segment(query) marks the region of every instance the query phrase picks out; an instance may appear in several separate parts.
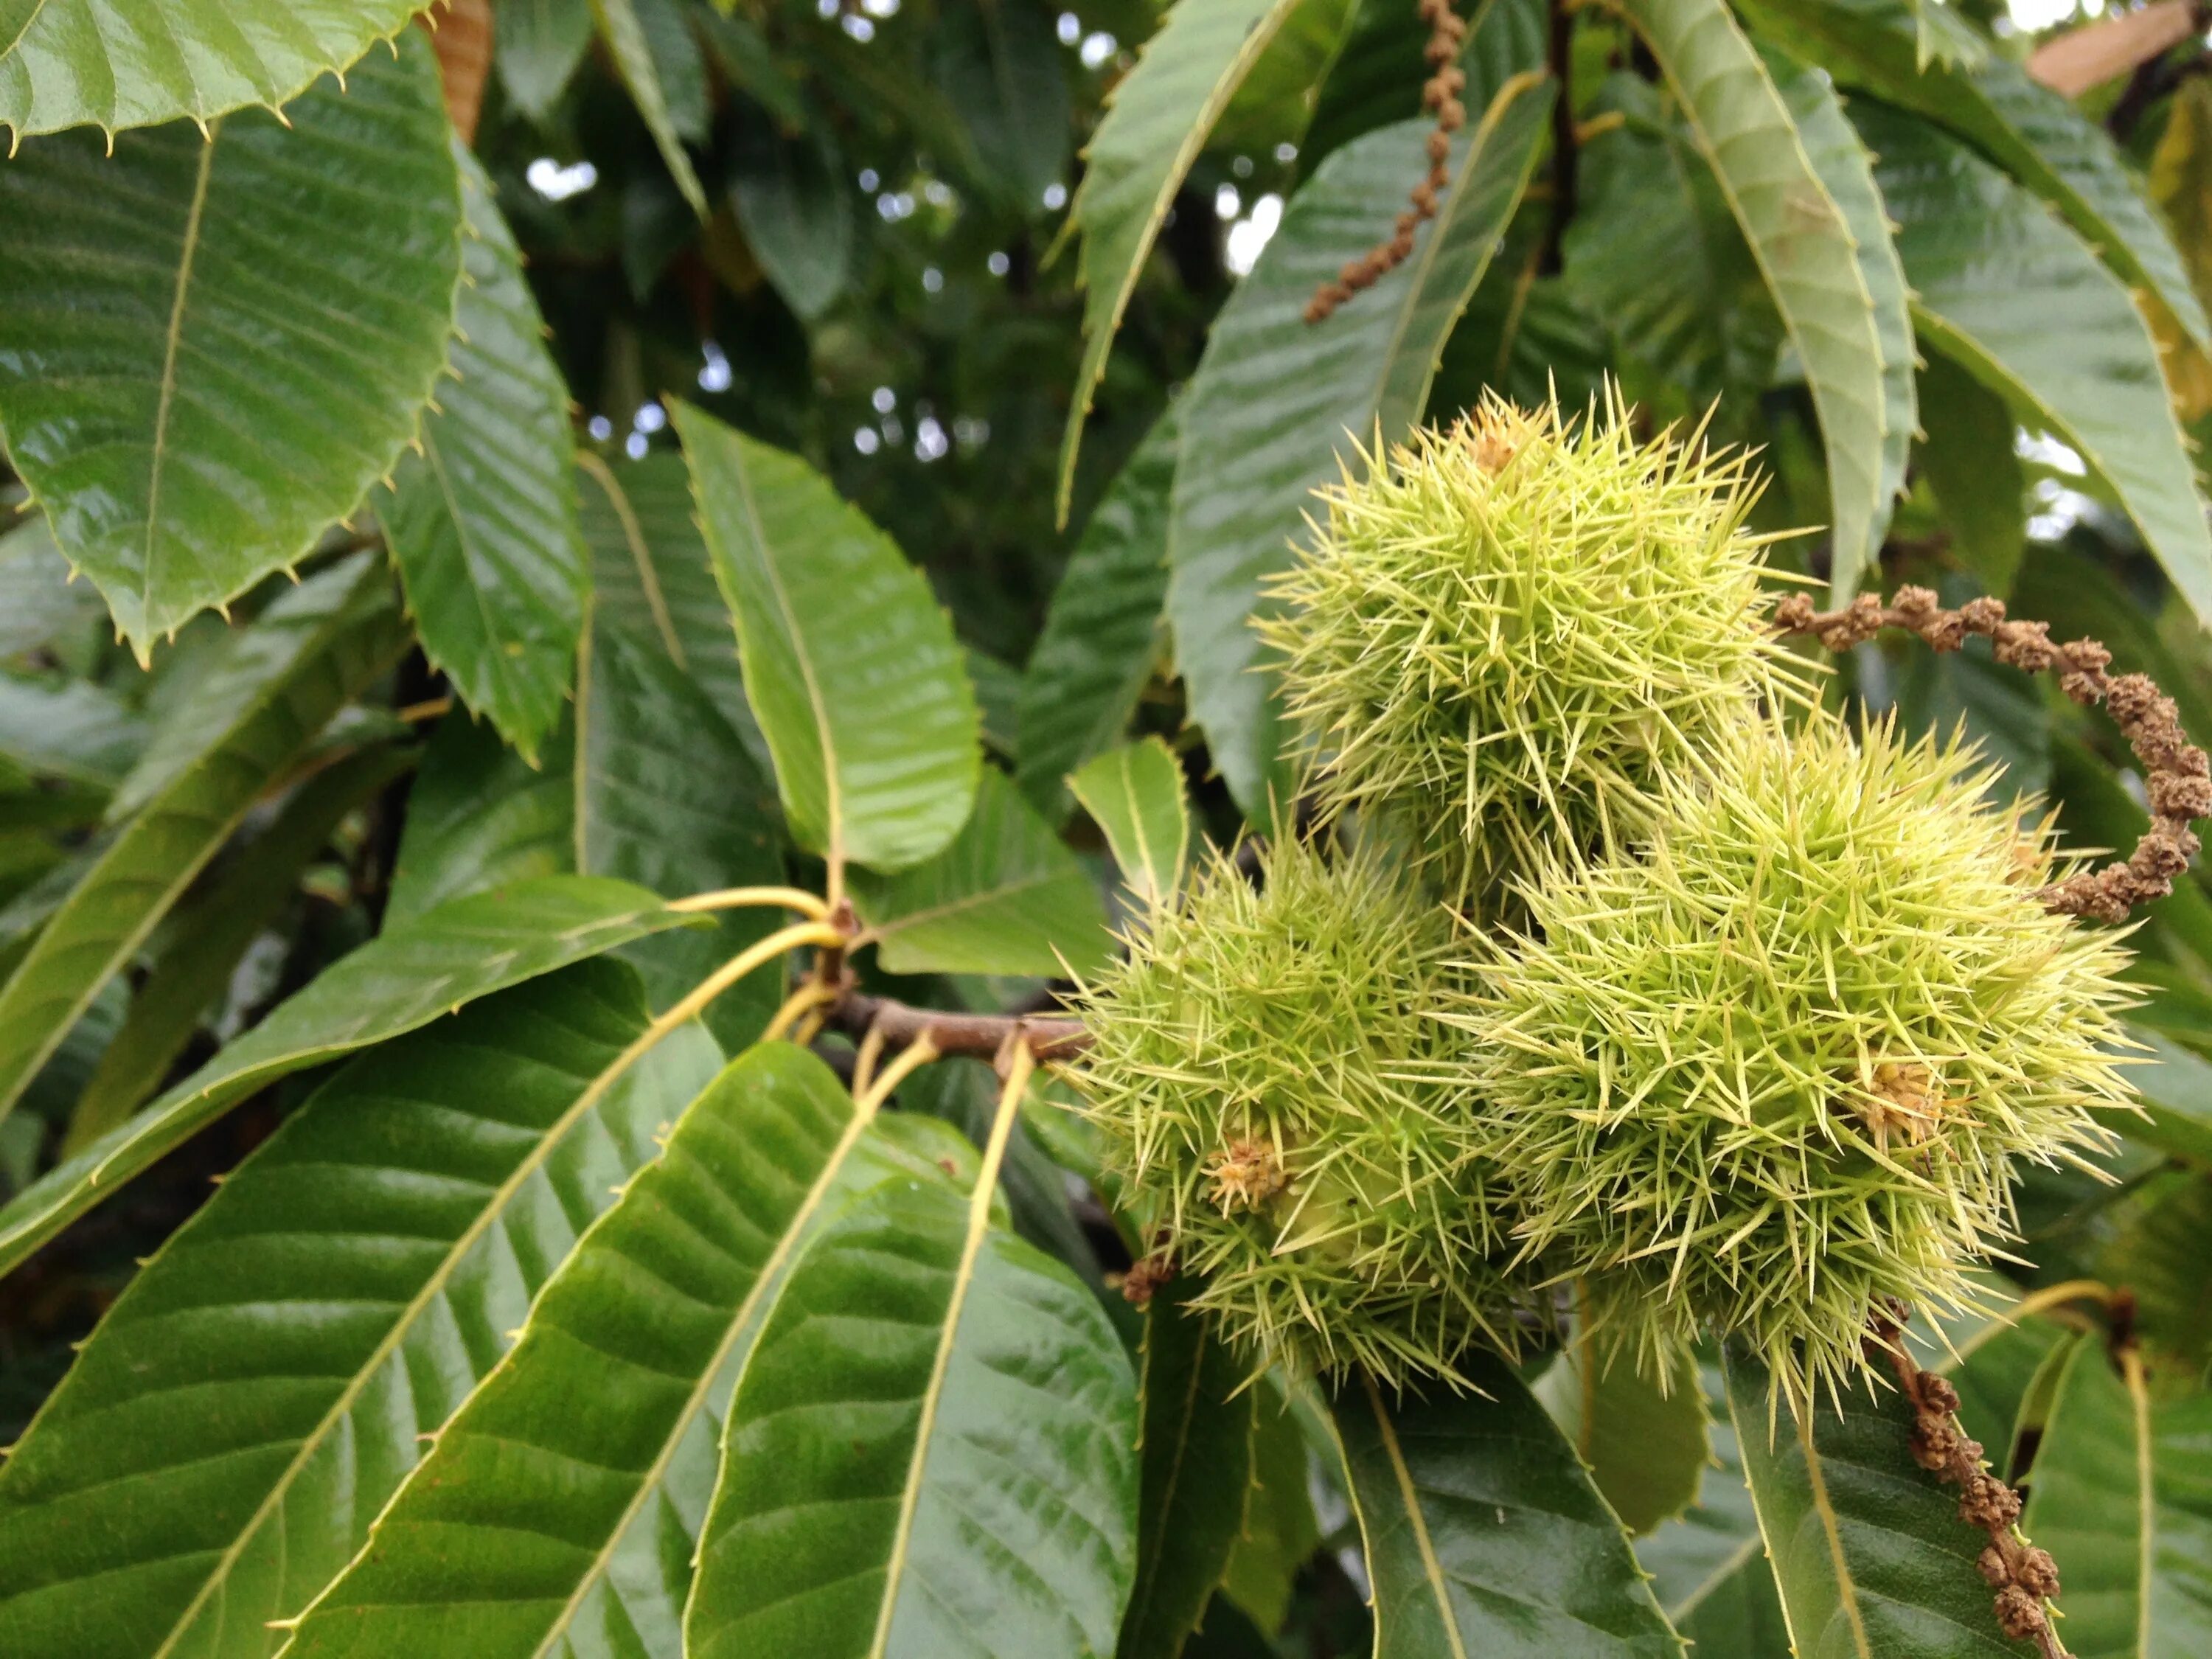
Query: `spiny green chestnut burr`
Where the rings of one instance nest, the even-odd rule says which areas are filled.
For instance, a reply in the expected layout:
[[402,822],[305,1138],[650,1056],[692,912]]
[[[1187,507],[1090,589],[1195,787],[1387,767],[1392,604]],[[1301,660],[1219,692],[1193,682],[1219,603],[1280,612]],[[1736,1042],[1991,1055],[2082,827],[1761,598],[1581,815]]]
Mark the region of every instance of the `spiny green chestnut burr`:
[[1455,901],[1477,900],[1502,875],[1530,866],[1544,846],[1560,838],[1584,847],[1617,842],[1659,776],[1682,765],[1784,684],[1759,586],[1763,541],[1743,528],[1753,497],[1741,457],[1706,452],[1698,435],[1638,440],[1616,399],[1567,422],[1555,404],[1526,412],[1493,398],[1448,431],[1425,429],[1327,490],[1306,551],[1269,588],[1282,609],[1256,624],[1279,655],[1288,708],[1320,755],[1322,805],[1381,811]]
[[2075,1162],[2110,1139],[2099,1117],[2129,1100],[2110,1055],[2121,1042],[2123,946],[2044,909],[2034,895],[2053,868],[2049,833],[1993,806],[1990,773],[1968,748],[1905,742],[1886,724],[1858,740],[1825,716],[1794,737],[1759,721],[1716,755],[1710,782],[1681,778],[1664,790],[1644,847],[1579,868],[1561,859],[1527,883],[1531,931],[1481,963],[1463,1052],[1490,1134],[1485,1146],[1523,1206],[1518,1232],[1564,1275],[1589,1275],[1596,1325],[1656,1360],[1704,1328],[1747,1339],[1796,1401],[1860,1368],[1869,1319],[1889,1297],[1942,1311],[1972,1304],[1966,1267],[2014,1236],[2009,1181],[2019,1160]]
[[1074,1072],[1129,1208],[1153,1248],[1206,1283],[1196,1300],[1263,1358],[1322,1375],[1360,1366],[1389,1381],[1455,1376],[1453,1360],[1476,1340],[1509,1345],[1514,1321],[1503,1266],[1514,1251],[1474,1149],[1478,1132],[1440,1063],[1458,1035],[1437,1018],[1438,963],[1450,951],[1449,920],[1437,907],[1415,901],[1374,854],[1325,855],[1309,842],[1285,839],[1263,854],[1255,879],[1218,857],[1200,875],[1188,898],[1129,935],[1127,957],[1085,988],[1085,1013],[1093,1040]]

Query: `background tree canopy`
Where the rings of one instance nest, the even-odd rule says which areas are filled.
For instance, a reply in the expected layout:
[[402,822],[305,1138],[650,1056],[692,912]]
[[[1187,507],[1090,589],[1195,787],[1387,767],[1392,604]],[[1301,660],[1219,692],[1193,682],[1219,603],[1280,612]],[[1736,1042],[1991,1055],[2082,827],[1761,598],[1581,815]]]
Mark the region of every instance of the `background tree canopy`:
[[[1711,1346],[1671,1387],[1569,1353],[1474,1364],[1481,1395],[1397,1394],[1250,1368],[1172,1283],[1140,1310],[1121,1290],[1145,1253],[1052,1061],[1071,982],[1114,958],[1115,924],[1295,814],[1300,785],[1259,633],[1322,484],[1486,395],[1581,411],[1617,391],[1645,434],[1676,422],[1757,453],[1771,565],[1842,602],[1910,582],[2097,638],[2212,738],[2212,56],[2193,0],[2036,17],[1978,0],[0,0],[0,1653],[53,1658],[822,1655],[1458,1659],[1468,1655],[1942,1657],[2033,1652],[1999,1627],[1954,1498],[1916,1459],[1897,1395],[1832,1397],[1796,1423],[1743,1353]],[[2078,1656],[2212,1653],[2212,883],[2191,872],[2132,934],[2142,1114],[2103,1171],[2035,1170],[2019,1191],[2019,1253],[1989,1273],[1992,1317],[1911,1334],[2065,1578],[2058,1633]],[[2081,850],[2133,847],[2151,802],[2118,726],[1992,657],[1883,635],[1837,656],[1820,696],[1842,711],[1968,737]]]

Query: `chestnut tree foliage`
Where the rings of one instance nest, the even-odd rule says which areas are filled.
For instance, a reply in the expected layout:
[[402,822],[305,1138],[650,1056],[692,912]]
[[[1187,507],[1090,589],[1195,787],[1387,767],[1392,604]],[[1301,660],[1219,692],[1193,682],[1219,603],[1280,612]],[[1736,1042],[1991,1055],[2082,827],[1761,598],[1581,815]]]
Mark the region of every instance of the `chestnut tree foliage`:
[[[2032,908],[2083,860],[2185,834],[2197,787],[2142,756],[2144,719],[2212,738],[2212,50],[2188,0],[2029,31],[1981,0],[0,0],[0,1653],[30,1659],[1942,1659],[2212,1653],[2212,878],[2182,869],[2132,927]],[[1801,1124],[1713,1103],[1767,1061],[1812,1107]],[[1921,1030],[1942,1000],[1996,1013],[1948,1070]],[[1989,601],[2104,653],[2040,658]],[[1876,1051],[1803,1014],[1826,996],[1900,1045]],[[1806,619],[1903,587],[1887,631]],[[1505,526],[1464,559],[1443,526]]]

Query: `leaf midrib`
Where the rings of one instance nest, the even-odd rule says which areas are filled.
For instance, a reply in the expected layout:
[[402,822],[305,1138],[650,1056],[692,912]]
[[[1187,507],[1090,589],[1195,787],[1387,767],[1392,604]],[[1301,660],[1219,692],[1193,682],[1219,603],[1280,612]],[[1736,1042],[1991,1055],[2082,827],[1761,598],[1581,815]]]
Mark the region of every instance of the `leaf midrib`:
[[1449,1588],[1420,1505],[1419,1492],[1395,1431],[1373,1377],[1363,1371],[1361,1380],[1417,1546],[1424,1570],[1453,1659],[1469,1659],[1450,1601]]
[[935,1425],[975,1264],[987,1233],[996,1187],[996,1169],[988,1152],[971,1195],[963,1247],[947,1304],[944,1327],[921,1401],[915,1441],[890,1554],[887,1559],[877,1626],[866,1659],[884,1659],[892,1629]]
[[[150,625],[161,543],[157,537],[160,501],[177,374],[178,357],[216,145],[222,137],[222,123],[218,121],[211,126],[199,152],[192,195],[190,201],[172,307],[164,337],[164,352],[150,454],[139,619],[142,626]],[[145,647],[133,643],[143,669],[149,664],[150,637]]]

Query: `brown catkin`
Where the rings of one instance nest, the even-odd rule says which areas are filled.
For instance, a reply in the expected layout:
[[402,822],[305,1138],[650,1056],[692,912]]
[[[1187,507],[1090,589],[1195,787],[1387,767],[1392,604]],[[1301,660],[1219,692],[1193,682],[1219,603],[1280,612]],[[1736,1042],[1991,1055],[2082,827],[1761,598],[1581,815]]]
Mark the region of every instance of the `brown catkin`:
[[2110,650],[2090,638],[2054,645],[2045,623],[2008,619],[2002,600],[1979,597],[1950,611],[1925,587],[1904,586],[1886,607],[1876,594],[1860,594],[1842,610],[1818,613],[1808,596],[1792,593],[1776,607],[1774,623],[1784,633],[1811,635],[1833,653],[1849,650],[1887,627],[1908,629],[1937,652],[1958,650],[1970,635],[1990,638],[1996,661],[2032,673],[2056,670],[2064,695],[2081,706],[2105,705],[2143,769],[2153,821],[2130,857],[2094,872],[2082,872],[2041,890],[2038,896],[2053,912],[2105,921],[2124,921],[2136,906],[2166,896],[2201,847],[2190,822],[2212,815],[2212,765],[2182,731],[2174,702],[2143,674],[2110,675]]
[[1449,161],[1451,136],[1465,125],[1467,111],[1460,98],[1467,80],[1455,62],[1466,35],[1466,24],[1452,9],[1451,0],[1419,0],[1419,14],[1431,29],[1423,53],[1431,72],[1423,88],[1423,106],[1436,116],[1436,127],[1427,140],[1428,172],[1409,193],[1410,208],[1398,215],[1392,236],[1344,265],[1335,279],[1320,283],[1304,310],[1304,319],[1309,325],[1322,322],[1356,293],[1371,286],[1412,255],[1418,226],[1434,216],[1449,179]]
[[2027,1543],[2015,1529],[2022,1505],[2014,1488],[1982,1467],[1984,1447],[1966,1435],[1955,1418],[1960,1398],[1948,1379],[1919,1368],[1903,1342],[1903,1326],[1909,1315],[1901,1304],[1893,1305],[1891,1317],[1877,1320],[1870,1343],[1887,1356],[1905,1399],[1916,1413],[1911,1449],[1915,1462],[1960,1491],[1959,1519],[1988,1534],[1990,1541],[1976,1559],[1977,1570],[1994,1592],[1993,1610],[2000,1627],[2014,1640],[2034,1640],[2045,1659],[2068,1659],[2045,1605],[2058,1595],[2061,1583],[2051,1554]]

